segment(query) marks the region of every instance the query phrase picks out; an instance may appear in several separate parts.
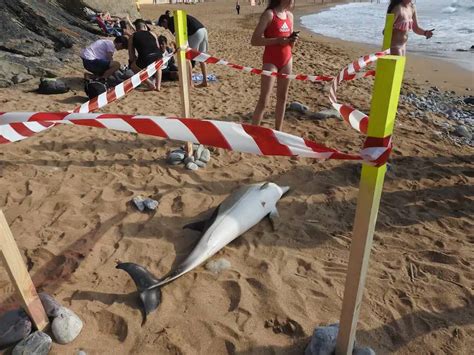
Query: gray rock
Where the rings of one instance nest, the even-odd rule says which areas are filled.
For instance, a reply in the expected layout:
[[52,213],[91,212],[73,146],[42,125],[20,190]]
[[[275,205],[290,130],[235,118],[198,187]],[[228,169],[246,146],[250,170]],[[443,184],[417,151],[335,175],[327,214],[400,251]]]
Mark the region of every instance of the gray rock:
[[194,156],[195,160],[199,160],[204,150],[205,149],[203,145],[199,145],[199,146],[194,152]]
[[32,324],[27,314],[22,309],[18,309],[7,312],[0,316],[0,348],[8,345],[13,344],[21,340],[30,334],[32,328]]
[[199,160],[204,162],[207,163],[209,162],[211,157],[210,150],[205,148],[202,152],[199,158]]
[[184,159],[184,164],[186,165],[191,162],[195,162],[195,160],[194,156],[189,156]]
[[60,311],[58,316],[53,320],[51,329],[54,336],[57,342],[61,344],[67,344],[73,341],[80,333],[82,329],[83,324],[79,317],[72,311],[64,307]]
[[470,139],[472,138],[472,133],[468,130],[466,126],[462,125],[458,125],[460,126],[457,126],[454,132],[457,136],[458,136]]
[[463,100],[464,102],[465,103],[470,105],[474,105],[474,96],[471,96],[467,97]]
[[146,198],[143,202],[144,206],[148,209],[151,210],[156,210],[159,204],[159,202],[155,200],[150,198]]
[[199,168],[197,164],[192,162],[188,162],[190,163],[186,164],[186,168],[190,170],[198,170]]
[[47,315],[52,318],[57,317],[62,307],[62,305],[58,302],[51,296],[45,293],[39,293],[39,297],[45,310]]
[[194,162],[198,167],[202,168],[206,167],[207,164],[201,160],[197,160]]
[[27,68],[24,66],[20,64],[6,61],[7,60],[0,60],[0,78],[11,80],[14,76],[19,74],[22,73],[27,73]]
[[22,55],[27,57],[31,57],[40,56],[44,53],[44,46],[38,43],[27,39],[25,40],[11,39],[0,44],[0,49],[13,53]]
[[30,75],[25,73],[19,73],[21,74],[15,75],[12,79],[13,83],[18,84],[18,83],[22,83],[27,81],[33,79],[33,76]]
[[[335,353],[337,336],[339,328],[339,324],[332,324],[325,327],[319,327],[315,328],[315,329],[310,342],[306,348],[305,355],[332,355]],[[375,355],[375,352],[370,348],[358,348],[354,342],[353,355]]]
[[318,112],[311,113],[309,117],[313,119],[322,119],[335,118],[339,118],[341,117],[338,111],[334,109],[327,109],[329,110],[325,110]]
[[48,334],[38,331],[31,334],[15,346],[12,352],[12,355],[47,355],[51,348],[52,344],[52,340]]
[[319,327],[315,329],[310,342],[306,348],[305,355],[332,355],[335,351],[336,345],[336,341],[339,328],[338,324],[334,324],[324,327]]
[[83,350],[78,350],[76,354],[77,355],[87,355],[87,353]]
[[170,153],[167,158],[167,161],[169,164],[176,165],[180,164],[185,158],[186,156],[186,152],[183,150],[179,149],[171,152]]
[[13,82],[11,80],[5,79],[1,79],[0,77],[0,88],[5,88],[9,87],[13,85]]
[[299,102],[293,102],[288,105],[288,110],[298,112],[304,114],[309,110],[307,106]]
[[140,212],[143,212],[145,208],[145,204],[144,203],[145,199],[141,196],[139,195],[140,196],[135,196],[132,200],[133,203]]

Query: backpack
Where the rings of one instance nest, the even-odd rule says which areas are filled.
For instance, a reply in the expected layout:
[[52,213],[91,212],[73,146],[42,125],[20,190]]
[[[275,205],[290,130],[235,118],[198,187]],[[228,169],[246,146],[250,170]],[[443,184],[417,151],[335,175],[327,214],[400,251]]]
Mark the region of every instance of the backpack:
[[40,83],[38,89],[38,93],[47,95],[52,94],[61,94],[65,93],[69,91],[69,87],[62,81],[58,79],[45,78],[41,78]]
[[95,79],[90,79],[85,81],[84,90],[87,95],[89,99],[92,99],[107,91],[108,88],[106,82]]
[[107,79],[107,86],[109,87],[113,87],[132,77],[135,73],[130,69],[126,68],[122,69],[119,69],[108,78]]

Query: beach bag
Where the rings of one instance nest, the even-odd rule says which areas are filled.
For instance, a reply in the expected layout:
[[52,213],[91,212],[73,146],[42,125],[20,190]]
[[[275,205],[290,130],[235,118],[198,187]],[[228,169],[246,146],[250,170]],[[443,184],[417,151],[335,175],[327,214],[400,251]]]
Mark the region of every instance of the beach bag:
[[118,70],[110,76],[107,80],[107,86],[109,87],[113,87],[132,77],[135,73],[130,69],[126,68]]
[[98,80],[94,79],[90,79],[85,81],[84,90],[89,99],[92,99],[107,91],[108,88],[106,83],[103,81]]
[[69,87],[62,81],[58,79],[42,78],[41,77],[40,82],[38,89],[38,93],[47,95],[54,94],[61,94],[65,93],[69,91]]

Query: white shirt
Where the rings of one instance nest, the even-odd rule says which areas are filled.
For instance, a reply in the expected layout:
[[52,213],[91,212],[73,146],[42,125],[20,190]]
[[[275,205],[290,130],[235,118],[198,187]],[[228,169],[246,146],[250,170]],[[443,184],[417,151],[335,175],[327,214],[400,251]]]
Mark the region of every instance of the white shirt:
[[101,39],[94,42],[89,46],[85,48],[81,51],[80,57],[87,60],[101,60],[110,61],[115,51],[116,51],[115,46],[113,41]]

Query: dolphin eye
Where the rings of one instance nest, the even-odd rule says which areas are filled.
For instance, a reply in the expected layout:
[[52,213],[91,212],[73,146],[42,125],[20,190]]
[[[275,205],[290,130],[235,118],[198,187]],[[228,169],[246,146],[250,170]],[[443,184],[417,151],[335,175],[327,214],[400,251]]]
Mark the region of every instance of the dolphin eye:
[[262,201],[261,204],[264,208],[266,204],[266,202]]

